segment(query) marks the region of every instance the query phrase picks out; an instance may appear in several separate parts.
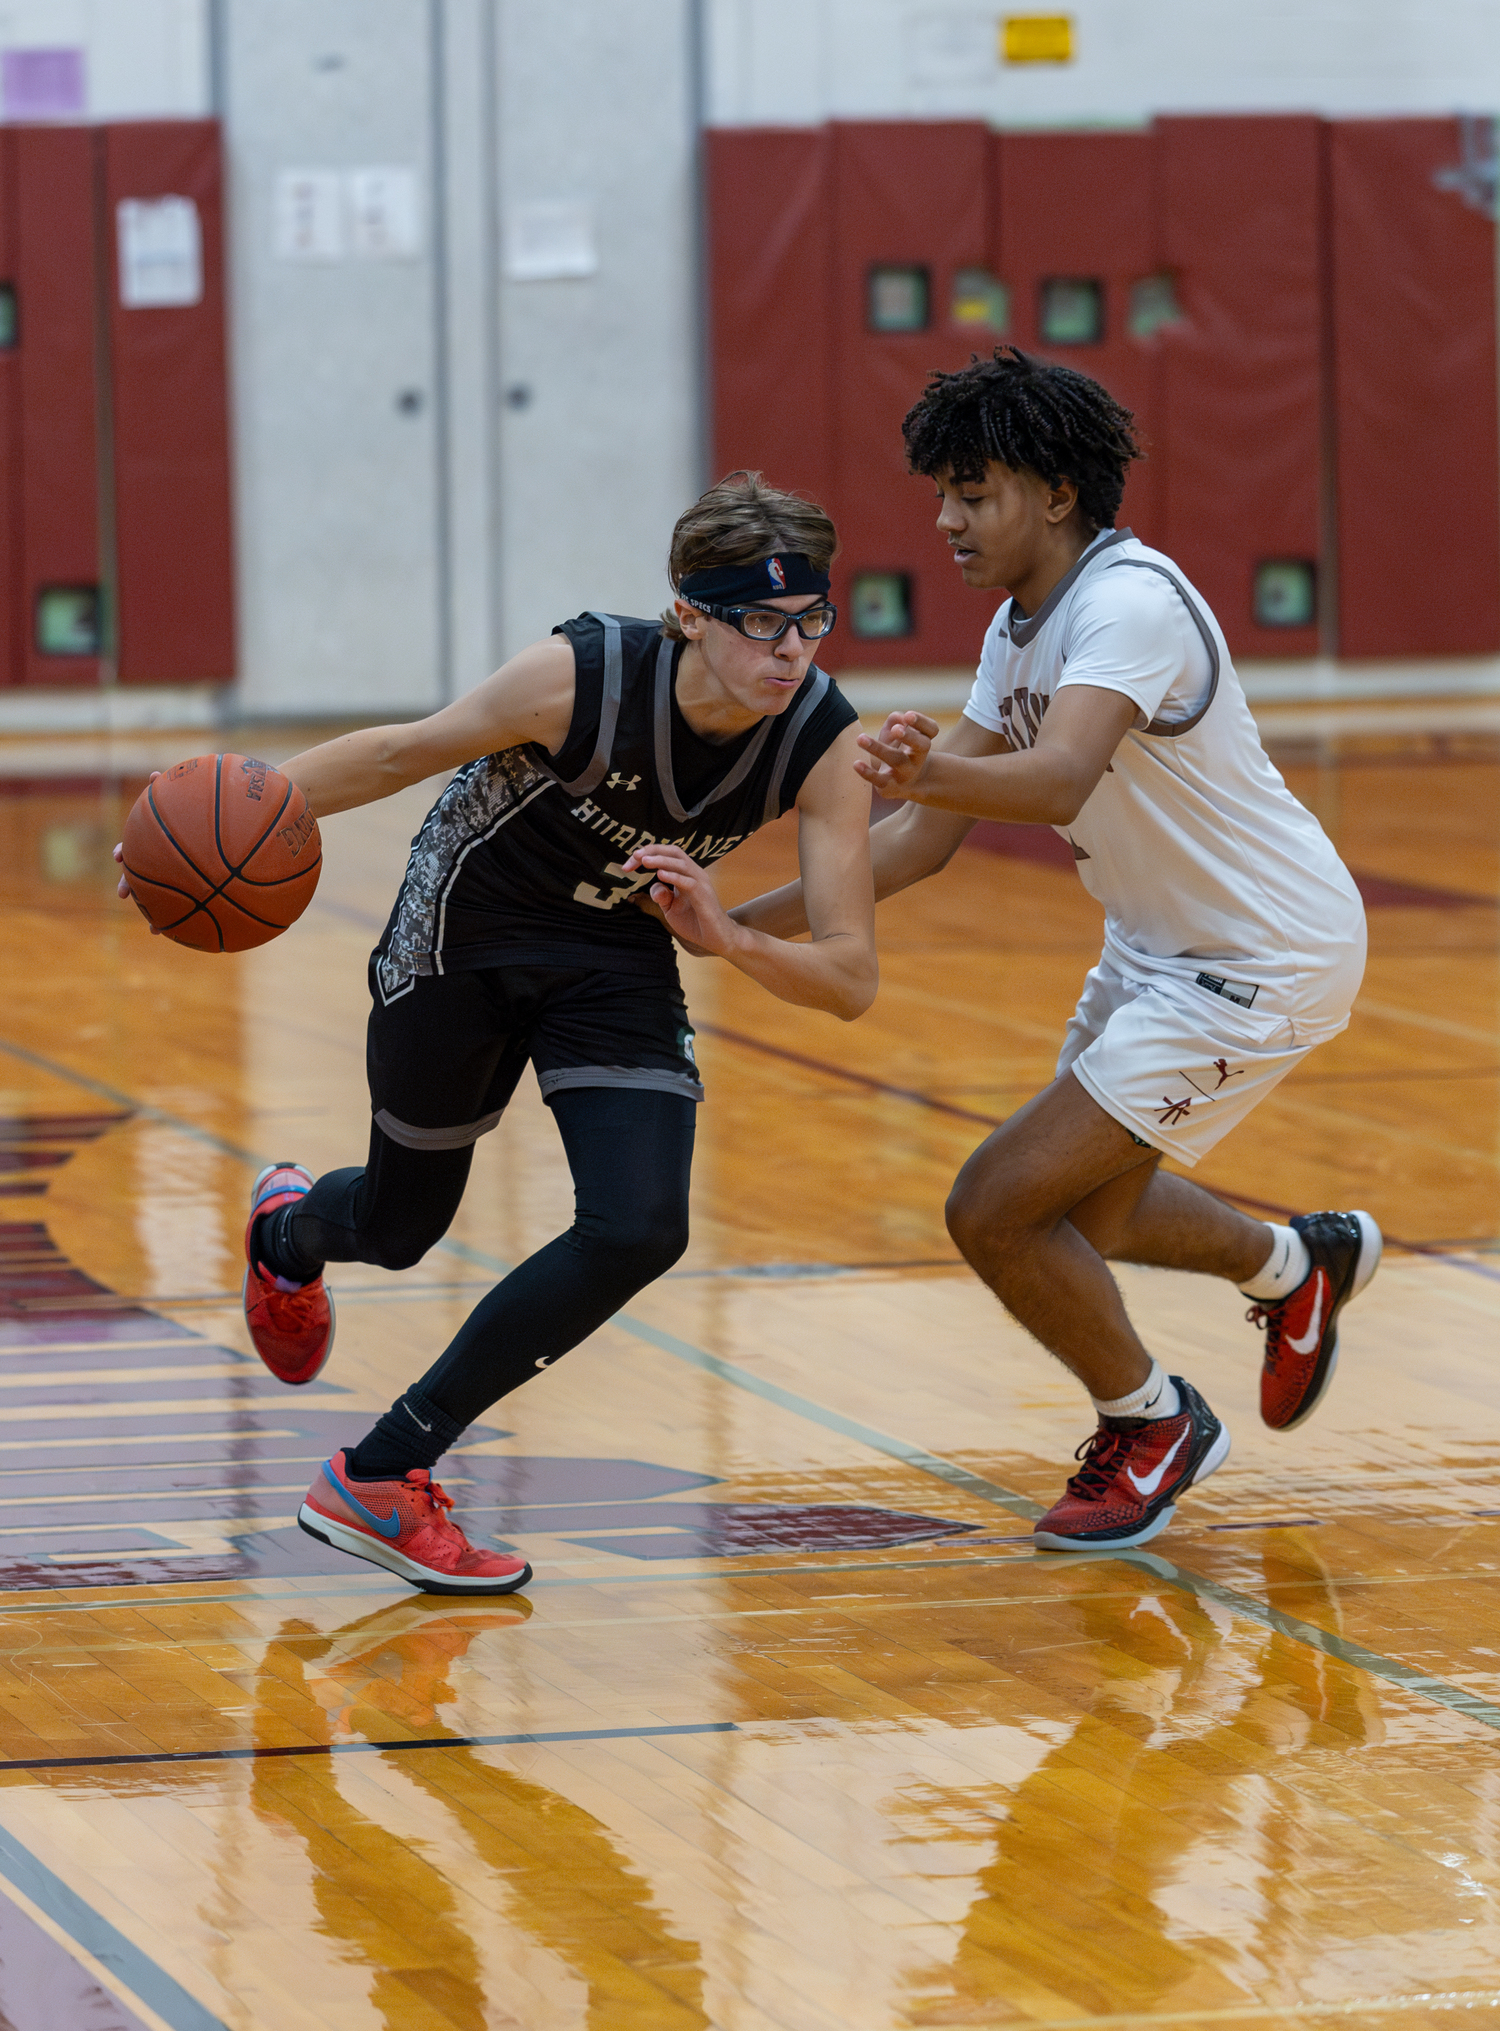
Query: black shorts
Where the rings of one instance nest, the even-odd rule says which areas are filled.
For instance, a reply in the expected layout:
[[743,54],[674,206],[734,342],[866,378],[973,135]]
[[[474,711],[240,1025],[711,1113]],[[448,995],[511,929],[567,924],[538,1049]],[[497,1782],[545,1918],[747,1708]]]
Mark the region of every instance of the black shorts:
[[600,970],[504,965],[415,978],[409,990],[387,1003],[375,988],[372,963],[372,1011],[368,1030],[367,1063],[373,1117],[386,1136],[410,1149],[456,1149],[496,1127],[528,1061],[534,1065],[544,1100],[571,1086],[648,1088],[702,1101],[685,1000],[676,979],[648,978]]

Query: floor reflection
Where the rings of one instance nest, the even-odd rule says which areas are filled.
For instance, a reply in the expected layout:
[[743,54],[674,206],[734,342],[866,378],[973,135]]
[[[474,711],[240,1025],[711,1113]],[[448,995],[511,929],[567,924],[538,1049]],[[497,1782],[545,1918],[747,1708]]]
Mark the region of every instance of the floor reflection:
[[373,1971],[370,1998],[388,2031],[409,2031],[415,1996],[464,2031],[485,2031],[503,1999],[486,1993],[486,1944],[473,1929],[474,1899],[456,1881],[453,1840],[478,1858],[487,1879],[477,1899],[484,1912],[553,1954],[587,1989],[582,2023],[591,2031],[615,2031],[626,2021],[665,2031],[703,2031],[701,1948],[673,1934],[647,1883],[622,1855],[604,1825],[572,1801],[467,1749],[439,1711],[456,1697],[449,1673],[481,1633],[516,1626],[530,1616],[530,1603],[518,1598],[501,1609],[474,1611],[423,1600],[397,1603],[326,1634],[293,1617],[266,1648],[255,1686],[256,1745],[284,1743],[290,1721],[299,1733],[321,1741],[444,1737],[455,1744],[440,1751],[385,1750],[379,1759],[440,1808],[442,1849],[432,1860],[407,1835],[383,1828],[342,1793],[334,1759],[258,1759],[252,1767],[252,1804],[263,1823],[290,1830],[305,1845],[322,1932]]
[[[1347,1893],[1330,1913],[1315,1798],[1282,1784],[1284,1759],[1308,1751],[1338,1754],[1376,1746],[1385,1738],[1378,1695],[1365,1675],[1292,1639],[1233,1618],[1216,1604],[1165,1588],[1133,1599],[1090,1591],[1068,1605],[1049,1651],[1057,1664],[1070,1655],[1084,1711],[1073,1730],[1016,1786],[924,1791],[901,1799],[898,1818],[926,1820],[934,1840],[991,1829],[993,1856],[980,1871],[950,1964],[914,1976],[911,2024],[974,2022],[1001,1999],[1102,2012],[1298,2001],[1324,1947],[1380,1934],[1384,1915]],[[1263,1560],[1265,1586],[1288,1612],[1332,1630],[1339,1628],[1337,1592],[1310,1543],[1290,1532]]]

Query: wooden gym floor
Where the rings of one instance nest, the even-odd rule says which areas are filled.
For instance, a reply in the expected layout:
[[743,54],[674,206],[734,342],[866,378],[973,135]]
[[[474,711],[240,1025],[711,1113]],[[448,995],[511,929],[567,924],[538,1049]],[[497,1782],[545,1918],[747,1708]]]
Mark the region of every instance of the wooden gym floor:
[[[1373,959],[1358,1016],[1198,1174],[1255,1209],[1367,1205],[1393,1238],[1385,1270],[1348,1321],[1339,1384],[1311,1427],[1274,1438],[1254,1414],[1258,1342],[1232,1289],[1163,1273],[1126,1274],[1129,1303],[1153,1347],[1203,1388],[1234,1431],[1234,1457],[1146,1553],[1091,1560],[1033,1556],[1026,1533],[1091,1423],[1079,1390],[1010,1325],[952,1255],[940,1214],[949,1177],[985,1130],[1043,1081],[1099,932],[1095,909],[1041,834],[998,831],[882,913],[883,993],[857,1026],[788,1009],[713,963],[686,965],[706,1078],[690,1256],[592,1341],[474,1428],[443,1474],[474,1534],[524,1545],[538,1572],[524,1599],[428,1600],[311,1542],[291,1522],[315,1465],[418,1372],[496,1273],[567,1223],[567,1173],[531,1082],[480,1152],[452,1236],[408,1274],[336,1268],[339,1346],[318,1385],[283,1391],[249,1357],[236,1302],[246,1185],[266,1158],[356,1162],[364,1151],[364,964],[425,798],[331,821],[322,893],[300,926],[261,953],[215,961],[154,941],[114,897],[107,853],[149,758],[0,756],[0,897],[6,958],[0,1095],[0,2017],[15,2030],[684,2031],[894,2031],[902,2027],[1500,2023],[1500,745],[1456,732],[1442,741],[1322,738],[1287,753],[1289,774],[1360,874],[1371,906]],[[779,877],[788,841],[764,835],[725,876],[738,893]]]

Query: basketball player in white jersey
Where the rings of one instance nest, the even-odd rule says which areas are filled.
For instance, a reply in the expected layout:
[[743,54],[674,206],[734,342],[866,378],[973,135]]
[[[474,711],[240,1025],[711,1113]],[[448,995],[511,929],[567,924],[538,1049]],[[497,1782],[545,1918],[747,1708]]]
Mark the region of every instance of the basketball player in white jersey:
[[[1316,1213],[1268,1226],[1158,1166],[1163,1153],[1190,1170],[1316,1046],[1344,1029],[1365,967],[1365,923],[1358,890],[1314,818],[1294,799],[1265,754],[1216,619],[1169,559],[1114,525],[1134,444],[1130,417],[1096,381],[1007,348],[952,375],[935,375],[904,423],[909,465],[938,486],[939,522],[965,584],[1009,590],[987,633],[963,719],[946,734],[920,712],[893,713],[856,766],[882,796],[906,807],[871,833],[877,897],[941,870],[977,819],[1050,825],[1070,841],[1084,886],[1105,906],[1105,946],[1065,1035],[1054,1082],[993,1133],[965,1164],[948,1203],[948,1228],[968,1261],[1013,1315],[1085,1384],[1099,1421],[1063,1496],[1035,1527],[1037,1544],[1060,1551],[1141,1545],[1167,1525],[1178,1497],[1224,1462],[1230,1436],[1188,1380],[1167,1376],[1130,1324],[1108,1261],[1150,1264],[1224,1277],[1241,1287],[1265,1336],[1260,1407],[1269,1427],[1287,1431],[1312,1413],[1334,1374],[1340,1312],[1376,1272],[1382,1236],[1368,1213]],[[786,933],[800,921],[796,884],[733,913],[758,928]]]

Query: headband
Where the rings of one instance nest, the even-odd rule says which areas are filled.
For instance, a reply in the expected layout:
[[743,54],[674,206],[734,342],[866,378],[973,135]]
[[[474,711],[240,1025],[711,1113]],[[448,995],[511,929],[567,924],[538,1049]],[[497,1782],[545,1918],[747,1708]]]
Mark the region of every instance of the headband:
[[827,595],[831,582],[829,575],[815,567],[804,554],[788,553],[685,575],[678,588],[682,597],[690,602],[701,599],[720,604],[741,601],[764,601],[784,596]]

